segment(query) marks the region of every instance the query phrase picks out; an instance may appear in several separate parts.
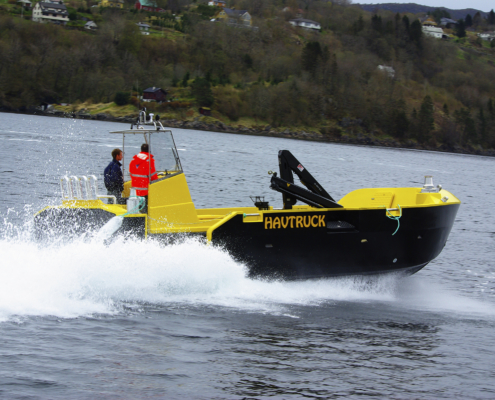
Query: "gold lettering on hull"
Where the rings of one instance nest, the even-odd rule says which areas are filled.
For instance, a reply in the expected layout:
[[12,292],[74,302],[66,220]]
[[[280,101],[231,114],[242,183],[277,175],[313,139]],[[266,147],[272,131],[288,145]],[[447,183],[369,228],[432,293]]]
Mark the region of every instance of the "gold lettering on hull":
[[315,215],[311,216],[307,215],[305,216],[282,216],[278,217],[265,216],[264,221],[264,229],[279,229],[296,228],[325,227],[325,215]]

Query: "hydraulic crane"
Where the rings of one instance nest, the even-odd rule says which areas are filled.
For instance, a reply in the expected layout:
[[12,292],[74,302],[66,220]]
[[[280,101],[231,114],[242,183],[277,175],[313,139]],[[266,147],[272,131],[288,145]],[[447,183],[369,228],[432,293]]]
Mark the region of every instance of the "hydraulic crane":
[[[292,209],[292,206],[299,200],[311,206],[319,208],[341,208],[342,206],[335,201],[315,179],[303,165],[294,157],[290,151],[286,150],[280,150],[278,154],[279,161],[280,177],[275,173],[272,175],[270,188],[283,194],[283,199],[284,209]],[[297,175],[301,182],[307,189],[294,184],[293,172]]]

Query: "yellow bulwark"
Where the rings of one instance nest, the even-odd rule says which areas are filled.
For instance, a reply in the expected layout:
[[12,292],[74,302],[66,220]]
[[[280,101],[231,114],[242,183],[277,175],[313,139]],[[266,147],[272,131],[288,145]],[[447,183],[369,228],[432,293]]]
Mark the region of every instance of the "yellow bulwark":
[[184,173],[179,173],[166,177],[152,183],[149,187],[148,220],[149,233],[166,233],[181,227],[194,227],[194,225],[200,225],[196,210],[191,198],[190,193]]
[[[126,218],[133,217],[145,217],[146,237],[150,235],[187,232],[204,234],[209,242],[213,239],[215,229],[237,216],[242,215],[242,223],[260,223],[265,229],[300,228],[308,228],[324,226],[327,213],[357,210],[366,210],[381,209],[393,216],[399,216],[399,205],[403,212],[407,212],[407,208],[416,208],[460,204],[459,200],[451,193],[443,189],[438,192],[426,193],[421,193],[421,188],[383,188],[361,189],[351,192],[345,196],[338,202],[344,208],[334,208],[330,209],[316,208],[306,205],[296,205],[291,210],[269,208],[268,210],[260,210],[256,207],[245,207],[202,209],[196,209],[192,200],[184,172],[176,172],[169,175],[159,172],[159,179],[149,185],[148,214],[140,214],[124,215],[127,211],[127,207],[123,205],[104,204],[101,200],[64,200],[62,206],[46,208],[72,208],[101,209],[117,215],[122,215]],[[131,182],[126,182],[123,196],[128,197]]]
[[422,188],[383,188],[371,189],[359,189],[349,193],[341,199],[338,203],[342,205],[345,209],[362,209],[385,208],[396,208],[398,203],[402,208],[413,207],[425,207],[438,206],[450,204],[460,204],[459,200],[449,192],[443,189],[438,192],[430,193],[421,193]]

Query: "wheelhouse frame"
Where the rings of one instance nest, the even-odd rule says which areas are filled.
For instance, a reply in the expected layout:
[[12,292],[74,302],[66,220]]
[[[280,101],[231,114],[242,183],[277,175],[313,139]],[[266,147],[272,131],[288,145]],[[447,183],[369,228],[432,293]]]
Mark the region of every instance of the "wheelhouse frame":
[[[160,179],[166,176],[174,175],[183,172],[181,161],[178,153],[172,131],[156,128],[158,129],[146,129],[142,126],[138,126],[137,129],[133,129],[120,131],[112,131],[111,134],[121,134],[123,137],[122,152],[123,150],[123,159],[122,166],[124,179],[126,175],[127,165],[131,160],[127,161],[128,158],[132,159],[132,156],[126,158],[126,136],[136,137],[136,135],[143,135],[145,143],[149,145],[149,154],[153,155],[153,138],[160,134],[160,140],[163,136],[167,136],[170,140],[169,141],[170,148],[175,164],[174,168],[164,169],[155,169]],[[149,167],[148,176],[151,183],[151,163],[149,163]]]

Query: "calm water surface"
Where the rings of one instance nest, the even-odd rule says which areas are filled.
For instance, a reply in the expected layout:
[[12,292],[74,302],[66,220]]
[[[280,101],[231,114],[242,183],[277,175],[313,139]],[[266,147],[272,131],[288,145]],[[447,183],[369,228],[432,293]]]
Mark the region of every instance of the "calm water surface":
[[290,149],[335,199],[361,187],[421,186],[427,173],[463,201],[447,245],[439,257],[417,274],[407,279],[382,278],[371,282],[352,278],[299,282],[265,282],[246,279],[245,268],[220,249],[208,248],[193,241],[164,248],[153,242],[116,242],[107,247],[98,242],[78,241],[40,247],[31,240],[32,215],[43,206],[60,203],[58,178],[62,175],[102,174],[113,148],[121,146],[120,137],[107,133],[112,130],[128,129],[127,125],[0,113],[0,338],[0,398],[19,399],[180,399],[288,399],[292,398],[495,399],[495,198],[493,158],[317,143],[175,129],[174,135],[196,207],[251,205],[248,195],[264,195],[272,205],[281,206],[281,195],[270,190],[267,170],[278,170],[277,151]]

